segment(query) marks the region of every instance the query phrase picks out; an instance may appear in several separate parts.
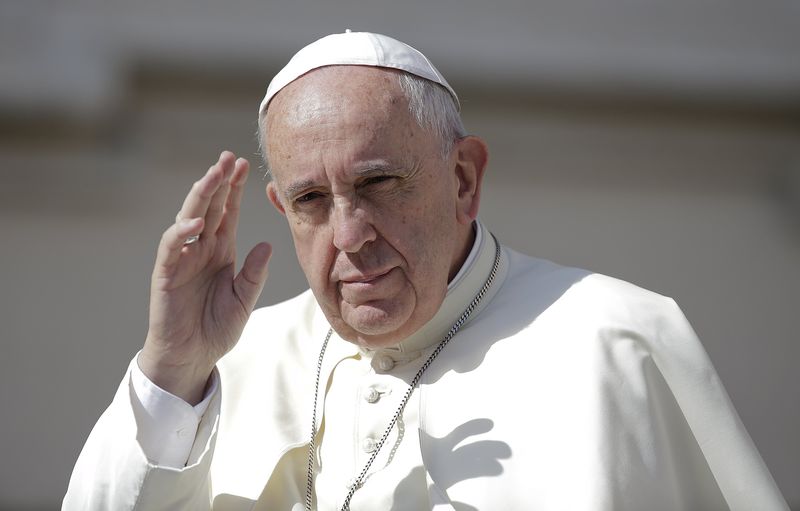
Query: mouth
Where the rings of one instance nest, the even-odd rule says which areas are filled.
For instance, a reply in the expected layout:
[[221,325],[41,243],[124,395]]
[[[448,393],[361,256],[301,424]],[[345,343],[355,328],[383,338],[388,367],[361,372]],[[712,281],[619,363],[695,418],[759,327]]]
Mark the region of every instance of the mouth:
[[339,280],[343,284],[367,284],[375,282],[385,276],[393,270],[391,268],[384,271],[376,273],[365,275],[356,275],[344,277]]
[[403,288],[405,284],[402,272],[397,266],[388,269],[366,274],[351,274],[343,276],[338,283],[338,293],[342,300],[353,306],[363,305],[377,301],[386,300],[396,296]]

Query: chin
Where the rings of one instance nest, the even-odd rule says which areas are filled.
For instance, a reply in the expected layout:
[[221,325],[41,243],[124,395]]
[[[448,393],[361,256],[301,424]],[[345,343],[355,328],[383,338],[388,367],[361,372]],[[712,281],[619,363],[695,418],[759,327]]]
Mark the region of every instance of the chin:
[[413,311],[390,311],[383,308],[365,304],[359,306],[345,314],[340,319],[342,328],[335,328],[341,337],[349,341],[369,347],[387,347],[398,343],[414,332],[408,331],[409,323]]

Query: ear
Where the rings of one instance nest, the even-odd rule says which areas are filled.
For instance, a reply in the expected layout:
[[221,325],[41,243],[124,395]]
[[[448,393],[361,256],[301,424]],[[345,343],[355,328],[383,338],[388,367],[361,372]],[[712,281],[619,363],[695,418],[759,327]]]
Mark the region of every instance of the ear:
[[480,194],[483,176],[488,162],[488,148],[483,140],[475,136],[467,136],[457,141],[454,148],[455,166],[455,175],[458,181],[457,210],[457,220],[464,225],[469,225],[477,218],[480,200]]
[[266,187],[266,194],[269,200],[272,204],[281,214],[285,216],[286,212],[284,207],[280,201],[279,191],[278,193],[277,187],[274,181],[270,181]]

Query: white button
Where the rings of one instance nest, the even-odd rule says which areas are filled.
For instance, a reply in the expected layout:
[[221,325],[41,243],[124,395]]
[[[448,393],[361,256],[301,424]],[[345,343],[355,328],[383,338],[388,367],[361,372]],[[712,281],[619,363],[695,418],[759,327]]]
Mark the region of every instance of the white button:
[[188,432],[185,428],[181,428],[176,431],[178,437],[181,438],[185,438],[187,435],[188,437]]
[[393,359],[388,356],[381,356],[377,361],[378,368],[383,371],[389,371],[394,367],[395,363]]
[[372,438],[367,437],[369,438],[365,438],[362,442],[362,448],[364,452],[369,453],[373,452],[376,448],[376,441]]
[[369,403],[373,403],[377,402],[380,398],[380,393],[374,388],[370,388],[365,394],[364,399]]

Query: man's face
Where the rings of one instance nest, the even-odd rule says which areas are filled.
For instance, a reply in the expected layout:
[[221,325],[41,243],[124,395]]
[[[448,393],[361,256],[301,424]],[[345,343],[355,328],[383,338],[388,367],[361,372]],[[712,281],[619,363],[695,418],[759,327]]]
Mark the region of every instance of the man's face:
[[442,157],[440,141],[418,126],[407,110],[407,103],[394,72],[369,67],[343,66],[317,69],[287,86],[272,100],[267,118],[268,152],[274,180],[266,188],[271,201],[288,219],[298,258],[314,294],[331,325],[344,339],[374,347],[396,344],[426,323],[441,305],[449,278],[456,272],[468,249],[471,219],[457,214],[460,182],[456,155]]

